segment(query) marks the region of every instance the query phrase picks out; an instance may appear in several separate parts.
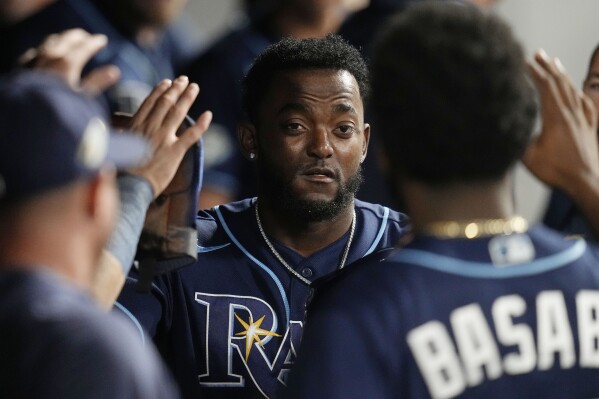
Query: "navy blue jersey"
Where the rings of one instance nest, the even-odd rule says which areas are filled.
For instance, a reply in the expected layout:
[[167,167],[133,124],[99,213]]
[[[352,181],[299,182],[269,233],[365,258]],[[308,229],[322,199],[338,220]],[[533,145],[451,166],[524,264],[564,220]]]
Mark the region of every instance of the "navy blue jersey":
[[159,399],[178,398],[177,389],[155,350],[150,346],[143,347],[129,324],[116,315],[107,314],[101,310],[85,295],[50,272],[12,271],[5,267],[0,274],[0,360],[0,398],[22,398],[91,399],[95,398],[128,399]]
[[288,397],[321,398],[599,398],[599,258],[584,240],[566,240],[556,233],[543,227],[536,227],[527,233],[470,240],[420,237],[382,262],[366,262],[356,265],[318,292],[310,310],[300,356],[291,375]]
[[577,235],[582,236],[588,240],[595,240],[593,230],[588,224],[578,208],[566,194],[558,189],[554,189],[551,194],[548,206],[543,219],[543,223],[549,227],[568,235]]
[[[198,221],[199,242],[197,263],[157,278],[149,295],[135,292],[135,275],[129,277],[117,305],[148,331],[174,373],[186,398],[212,398],[273,397],[284,387],[289,370],[295,360],[302,331],[306,302],[311,294],[311,288],[289,273],[269,250],[259,231],[255,216],[254,200],[247,200],[221,206],[200,214]],[[347,259],[347,265],[377,250],[392,246],[404,233],[407,220],[405,216],[381,206],[356,201],[355,206],[357,217],[355,235]],[[336,272],[349,236],[348,232],[337,241],[306,258],[276,242],[272,243],[290,265],[303,276],[313,281]]]

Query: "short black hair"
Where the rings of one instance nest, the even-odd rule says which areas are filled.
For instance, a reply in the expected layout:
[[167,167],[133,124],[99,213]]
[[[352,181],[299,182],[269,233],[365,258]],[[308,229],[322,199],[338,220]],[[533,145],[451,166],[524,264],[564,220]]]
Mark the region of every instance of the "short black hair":
[[323,38],[315,38],[301,39],[286,37],[265,49],[257,58],[242,82],[243,86],[242,104],[247,117],[252,121],[256,121],[257,111],[277,72],[311,69],[318,70],[326,69],[347,71],[353,75],[358,84],[362,101],[366,103],[370,89],[368,69],[364,60],[357,49],[352,46],[339,35],[331,34]]
[[393,18],[378,38],[373,59],[373,103],[377,130],[382,137],[393,174],[433,185],[445,185],[458,182],[491,181],[501,178],[522,155],[530,139],[537,112],[534,88],[528,78],[523,52],[508,26],[497,17],[483,12],[474,6],[449,2],[432,1],[412,6]]

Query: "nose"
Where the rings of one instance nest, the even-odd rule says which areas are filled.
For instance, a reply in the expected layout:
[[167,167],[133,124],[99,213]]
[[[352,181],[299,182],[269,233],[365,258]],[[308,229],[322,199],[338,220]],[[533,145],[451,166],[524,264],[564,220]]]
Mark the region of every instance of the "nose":
[[310,142],[308,146],[308,154],[317,158],[322,159],[328,158],[332,156],[333,152],[333,148],[330,142],[329,137],[328,131],[324,128],[316,128],[312,133],[310,138]]

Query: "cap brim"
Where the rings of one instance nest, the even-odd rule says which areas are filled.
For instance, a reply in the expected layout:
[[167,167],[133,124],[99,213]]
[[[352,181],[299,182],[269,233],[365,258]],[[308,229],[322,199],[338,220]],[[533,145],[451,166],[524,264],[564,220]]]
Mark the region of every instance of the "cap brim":
[[152,150],[148,141],[137,133],[129,131],[116,131],[111,128],[110,132],[106,160],[114,164],[119,169],[131,168],[145,163],[151,157]]

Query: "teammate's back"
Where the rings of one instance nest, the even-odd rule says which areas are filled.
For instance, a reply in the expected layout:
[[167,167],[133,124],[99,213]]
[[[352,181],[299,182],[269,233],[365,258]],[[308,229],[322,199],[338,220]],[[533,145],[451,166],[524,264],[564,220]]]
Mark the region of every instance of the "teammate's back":
[[[345,275],[318,291],[307,318],[302,350],[290,378],[291,397],[330,398],[455,398],[586,398],[599,396],[599,351],[596,343],[599,336],[599,276],[597,255],[584,240],[568,240],[544,227],[532,227],[515,213],[512,192],[512,169],[524,152],[527,166],[546,181],[599,203],[594,184],[599,178],[596,120],[590,100],[575,90],[560,64],[539,52],[530,74],[538,86],[544,117],[539,139],[530,140],[536,117],[535,93],[528,78],[523,52],[506,25],[496,17],[467,5],[450,2],[428,2],[405,11],[382,33],[373,62],[373,96],[394,193],[400,193],[413,223],[413,238],[400,243],[401,247],[383,262],[371,259],[346,271]],[[580,176],[592,176],[587,182]]]
[[[317,311],[309,322],[319,327],[319,340],[326,340],[328,345],[307,352],[309,371],[304,370],[303,380],[308,381],[326,372],[327,377],[318,383],[318,393],[303,391],[305,397],[315,394],[319,397],[424,397],[447,398],[457,396],[468,398],[542,397],[547,398],[588,398],[599,393],[599,352],[595,346],[599,325],[595,316],[599,308],[599,274],[597,254],[583,240],[567,240],[542,226],[525,233],[502,237],[441,241],[431,237],[418,237],[406,249],[397,251],[384,262],[358,265],[331,285],[321,287],[321,293],[311,309],[327,308],[326,312]],[[498,247],[503,255],[521,261],[528,256],[527,263],[498,263]],[[352,350],[366,346],[357,358]],[[328,369],[330,361],[345,366]],[[326,350],[325,364],[321,369],[322,353]],[[304,343],[313,349],[310,335]],[[333,328],[321,328],[332,322]],[[405,345],[398,345],[398,339],[404,340]]]

